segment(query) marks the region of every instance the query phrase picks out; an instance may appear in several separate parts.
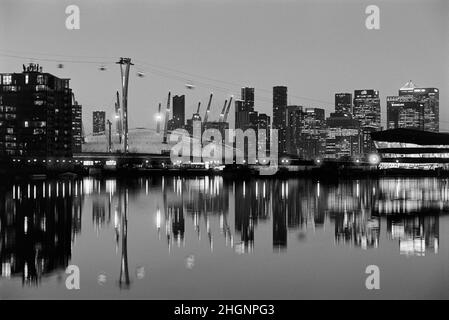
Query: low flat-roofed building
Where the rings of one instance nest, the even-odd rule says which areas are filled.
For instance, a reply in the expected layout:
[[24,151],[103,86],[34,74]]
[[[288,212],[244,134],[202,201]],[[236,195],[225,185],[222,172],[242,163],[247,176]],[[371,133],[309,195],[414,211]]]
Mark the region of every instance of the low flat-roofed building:
[[449,170],[449,133],[439,133],[409,129],[399,128],[401,129],[395,129],[370,133],[381,159],[379,166],[380,169],[420,169],[425,170],[444,169]]

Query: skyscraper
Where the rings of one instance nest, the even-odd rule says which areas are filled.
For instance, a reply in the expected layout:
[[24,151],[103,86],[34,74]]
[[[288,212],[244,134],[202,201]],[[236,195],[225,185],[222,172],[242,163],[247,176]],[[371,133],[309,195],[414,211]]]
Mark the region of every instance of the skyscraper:
[[273,89],[273,129],[278,129],[279,145],[278,152],[281,154],[287,152],[286,131],[286,123],[287,101],[287,87],[283,86],[274,86]]
[[324,155],[325,147],[326,131],[325,114],[325,110],[320,108],[307,108],[304,110],[303,119],[301,133],[301,157],[308,159],[315,159]]
[[421,108],[419,102],[412,96],[387,96],[387,129],[406,128],[410,128],[420,130],[424,130],[424,124],[423,120],[424,116],[423,112],[423,108]]
[[246,130],[250,123],[250,113],[254,111],[254,88],[246,87],[241,89],[241,99],[235,101],[235,128],[238,129]]
[[422,130],[435,132],[439,132],[439,90],[436,88],[422,88],[416,87],[410,79],[399,91],[399,96],[413,96],[415,100],[419,103],[421,113],[423,114],[422,121]]
[[287,122],[286,129],[287,154],[298,156],[300,155],[301,141],[301,133],[303,122],[303,106],[292,105],[287,107]]
[[185,123],[185,95],[177,95],[173,96],[173,123],[176,128],[180,128],[184,127]]
[[352,118],[350,114],[344,113],[335,113],[331,113],[331,114],[326,121],[326,158],[333,158],[338,159],[347,156],[352,157],[360,154],[361,145],[360,124],[358,120]]
[[104,111],[94,111],[93,114],[93,133],[94,135],[98,135],[105,134],[106,130],[106,112]]
[[61,79],[51,74],[42,72],[42,67],[32,63],[27,66],[23,65],[23,73],[10,73],[0,74],[0,155],[13,156],[54,156],[71,157],[73,144],[72,137],[72,91],[69,86],[69,79]]
[[250,87],[244,87],[242,88],[241,89],[241,98],[244,103],[246,110],[251,111],[255,110],[254,109],[255,93],[255,89]]
[[335,96],[335,112],[338,113],[343,113],[352,115],[352,94],[350,93],[336,93]]
[[375,149],[374,145],[371,140],[370,133],[372,132],[381,130],[381,109],[380,104],[379,91],[371,89],[366,89],[362,90],[354,90],[353,118],[359,121],[362,137],[363,144],[362,145],[362,153],[368,153],[374,151]]
[[271,117],[264,113],[259,113],[258,118],[258,129],[263,129],[267,130],[267,136],[269,136],[269,131],[271,127]]
[[426,131],[439,132],[439,90],[436,88],[417,88],[412,81],[408,81],[403,87],[399,89],[399,95],[387,97],[387,124],[389,129],[398,128],[412,128]]

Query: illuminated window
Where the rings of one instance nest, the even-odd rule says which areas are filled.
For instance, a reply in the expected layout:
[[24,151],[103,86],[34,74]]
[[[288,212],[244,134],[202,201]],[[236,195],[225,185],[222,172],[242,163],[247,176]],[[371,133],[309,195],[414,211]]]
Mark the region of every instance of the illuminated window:
[[28,121],[24,121],[24,127],[27,128],[29,127],[29,122]]
[[29,80],[29,76],[27,73],[25,76],[25,84],[28,84]]
[[3,75],[3,84],[8,85],[12,83],[12,76],[10,75]]

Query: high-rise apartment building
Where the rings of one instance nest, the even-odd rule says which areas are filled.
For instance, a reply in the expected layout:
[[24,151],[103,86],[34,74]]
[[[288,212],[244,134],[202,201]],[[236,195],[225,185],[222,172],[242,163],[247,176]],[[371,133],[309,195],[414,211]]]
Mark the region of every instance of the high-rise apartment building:
[[44,73],[39,65],[31,63],[27,66],[23,65],[23,73],[6,73],[0,74],[0,156],[52,156],[71,157],[74,147],[78,142],[74,143],[72,132],[74,126],[77,131],[80,126],[80,106],[72,108],[72,91],[69,85],[69,79],[62,79],[48,73]]

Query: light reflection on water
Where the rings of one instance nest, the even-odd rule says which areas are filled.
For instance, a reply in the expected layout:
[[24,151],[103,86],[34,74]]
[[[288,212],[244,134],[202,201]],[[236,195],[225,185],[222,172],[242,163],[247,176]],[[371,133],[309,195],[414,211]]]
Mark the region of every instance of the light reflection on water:
[[[449,258],[446,237],[449,225],[446,215],[449,210],[448,180],[433,178],[407,179],[397,178],[343,181],[333,184],[300,179],[231,181],[216,177],[187,178],[177,177],[154,177],[126,181],[86,178],[82,180],[37,181],[9,186],[0,194],[0,298],[221,298],[314,298],[373,297],[364,287],[364,268],[369,264],[378,264],[384,272],[384,287],[375,298],[403,297],[449,297],[442,288],[448,284],[447,259]],[[81,272],[81,290],[75,292],[66,290],[64,269],[70,264],[79,265]]]

